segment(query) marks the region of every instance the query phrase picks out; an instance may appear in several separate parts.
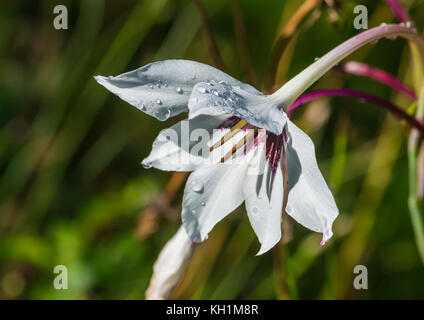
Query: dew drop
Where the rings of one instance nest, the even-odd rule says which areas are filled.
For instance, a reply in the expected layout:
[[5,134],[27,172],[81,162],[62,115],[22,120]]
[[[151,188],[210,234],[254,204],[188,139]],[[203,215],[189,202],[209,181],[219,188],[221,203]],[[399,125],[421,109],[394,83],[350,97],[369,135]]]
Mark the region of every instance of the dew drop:
[[318,61],[320,58],[319,57],[315,57],[314,60],[314,61]]
[[167,109],[165,115],[164,116],[165,120],[169,119],[171,114],[171,110],[169,109]]
[[204,203],[203,201],[201,204],[202,207],[205,207],[206,205],[205,201]]
[[183,89],[181,87],[177,87],[176,90],[176,91],[178,94],[182,94],[183,93]]
[[191,183],[191,187],[194,192],[199,193],[203,192],[203,184],[200,182],[198,182],[194,180]]
[[200,93],[206,93],[207,91],[207,89],[203,87],[199,87],[198,90]]
[[293,213],[293,209],[289,204],[288,206],[287,204],[286,209],[287,214],[292,214]]
[[140,109],[142,111],[146,111],[146,106],[143,104],[141,104]]
[[158,120],[163,121],[164,121],[168,120],[171,114],[171,113],[170,109],[166,109],[162,108],[163,109],[160,109],[155,112],[155,116]]
[[146,163],[142,162],[142,164],[143,168],[148,169],[149,169],[153,166],[149,163]]
[[387,24],[386,23],[382,23],[379,25],[385,29],[387,29]]
[[160,105],[162,104],[162,101],[159,99],[157,99],[156,102],[159,106]]
[[152,85],[149,86],[151,87],[149,88],[154,89],[154,86]]
[[406,27],[408,28],[412,28],[413,26],[413,22],[411,21],[407,21],[405,24]]

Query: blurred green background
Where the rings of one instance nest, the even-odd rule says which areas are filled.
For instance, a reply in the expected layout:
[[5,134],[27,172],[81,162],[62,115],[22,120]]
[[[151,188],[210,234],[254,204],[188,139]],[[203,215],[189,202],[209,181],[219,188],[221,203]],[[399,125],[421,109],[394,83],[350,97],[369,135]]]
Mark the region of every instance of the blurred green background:
[[[127,0],[53,1],[9,0],[0,3],[0,299],[143,299],[152,271],[152,266],[161,248],[179,227],[182,188],[178,189],[169,206],[163,197],[172,173],[144,169],[138,164],[150,151],[152,142],[160,130],[181,119],[184,115],[161,124],[111,94],[92,79],[92,74],[116,75],[154,61],[172,58],[190,59],[214,65],[195,5],[189,0]],[[319,249],[320,236],[294,223],[290,242],[262,256],[254,256],[260,247],[245,215],[244,205],[217,225],[206,242],[198,246],[185,277],[172,296],[178,299],[345,299],[424,298],[424,270],[417,251],[407,206],[408,186],[405,125],[376,106],[346,98],[316,100],[295,111],[292,118],[314,139],[320,168],[333,191],[341,213],[334,226],[335,237],[325,246]],[[298,0],[202,0],[226,72],[265,91],[271,90],[265,85],[271,66],[272,51],[278,35],[303,2]],[[276,87],[337,45],[360,31],[353,29],[354,5],[366,4],[369,15],[369,27],[396,21],[384,1],[318,1],[288,39],[276,75]],[[348,59],[363,61],[386,70],[411,85],[408,49],[405,40],[397,39],[366,46]],[[407,107],[411,102],[387,88],[371,80],[331,71],[313,88],[346,87],[366,91]],[[353,267],[359,263],[368,267],[368,290],[354,290],[353,285]],[[421,32],[424,28],[424,1],[403,1]],[[69,30],[55,30],[53,8],[59,4],[67,5],[69,15]],[[68,290],[56,290],[53,286],[55,265],[65,265],[69,271]]]

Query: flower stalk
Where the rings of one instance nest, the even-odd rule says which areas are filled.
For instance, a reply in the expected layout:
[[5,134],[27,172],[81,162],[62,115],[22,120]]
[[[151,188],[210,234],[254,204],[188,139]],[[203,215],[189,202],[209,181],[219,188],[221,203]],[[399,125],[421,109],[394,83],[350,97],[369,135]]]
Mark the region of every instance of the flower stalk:
[[391,39],[398,36],[403,37],[416,44],[418,49],[422,54],[424,60],[424,41],[422,38],[411,25],[399,24],[383,24],[379,26],[363,32],[355,36],[344,42],[332,50],[312,64],[286,83],[278,90],[268,98],[271,103],[275,103],[285,108],[289,106],[305,91],[315,82],[343,59],[356,50],[367,44],[385,37]]
[[305,94],[298,98],[294,102],[287,110],[287,114],[290,115],[293,110],[299,106],[307,102],[320,97],[331,96],[342,96],[355,98],[369,102],[382,107],[389,111],[400,119],[405,120],[412,126],[417,129],[420,133],[424,135],[424,125],[414,117],[410,115],[399,107],[386,100],[376,96],[361,91],[350,89],[328,89],[324,90],[320,90]]

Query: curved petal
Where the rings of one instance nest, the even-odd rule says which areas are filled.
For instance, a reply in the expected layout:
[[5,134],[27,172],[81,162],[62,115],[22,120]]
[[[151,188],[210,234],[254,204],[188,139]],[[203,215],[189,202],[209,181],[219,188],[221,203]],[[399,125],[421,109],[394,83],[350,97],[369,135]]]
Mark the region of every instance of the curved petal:
[[[272,248],[281,238],[281,233],[282,213],[284,193],[284,187],[282,171],[280,164],[273,173],[271,167],[266,159],[264,147],[260,147],[256,150],[257,154],[251,161],[248,168],[244,190],[245,205],[250,222],[261,244],[261,247],[257,255],[263,254]],[[271,176],[275,174],[274,178]]]
[[153,274],[148,288],[146,292],[146,299],[151,300],[157,300],[168,299],[172,293],[173,290],[182,277],[188,263],[189,262],[195,247],[187,235],[183,227],[181,226],[175,235],[169,240],[161,251],[153,267]]
[[213,115],[228,113],[238,117],[255,126],[268,130],[277,134],[281,133],[287,121],[287,117],[284,111],[280,110],[279,106],[273,103],[263,95],[252,93],[239,86],[235,86],[228,83],[211,81],[207,82],[197,83],[193,89],[188,105],[190,119],[202,114]]
[[186,231],[192,241],[199,242],[207,239],[208,234],[217,223],[234,210],[243,202],[243,185],[248,161],[239,165],[219,164],[209,167],[201,167],[193,172],[189,177],[185,188],[183,200],[182,220]]
[[292,122],[288,121],[289,144],[287,153],[288,171],[288,183],[289,187],[288,198],[288,203],[285,211],[298,222],[308,228],[314,231],[323,233],[323,245],[332,235],[332,224],[338,214],[338,209],[332,194],[325,181],[318,167],[315,154],[314,145],[310,138]]
[[249,85],[242,83],[221,71],[207,65],[197,62],[186,60],[166,60],[164,61],[154,62],[135,70],[113,77],[96,76],[95,79],[107,89],[135,107],[161,121],[165,121],[170,117],[186,111],[188,100],[194,85],[199,82],[206,81],[213,79],[217,81],[225,81],[234,85],[240,86],[249,92],[254,93],[258,91]]
[[[142,161],[143,166],[147,168],[154,167],[161,170],[170,171],[193,171],[199,166],[209,166],[218,163],[222,157],[232,148],[233,143],[229,142],[211,152],[209,150],[210,146],[221,139],[231,128],[232,122],[228,115],[215,116],[215,117],[203,115],[191,120],[185,120],[181,121],[169,128],[162,130],[154,141],[152,149],[148,157]],[[242,136],[244,132],[240,132],[231,139],[237,142]]]

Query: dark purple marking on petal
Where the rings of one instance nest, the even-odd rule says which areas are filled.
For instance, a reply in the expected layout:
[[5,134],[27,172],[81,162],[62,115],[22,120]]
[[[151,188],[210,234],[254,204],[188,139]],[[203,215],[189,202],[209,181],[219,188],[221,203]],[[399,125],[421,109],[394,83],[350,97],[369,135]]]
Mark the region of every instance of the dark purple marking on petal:
[[270,167],[270,171],[269,189],[271,195],[274,180],[280,161],[281,154],[283,143],[283,134],[277,135],[271,132],[267,131],[266,148],[266,158],[268,163]]

